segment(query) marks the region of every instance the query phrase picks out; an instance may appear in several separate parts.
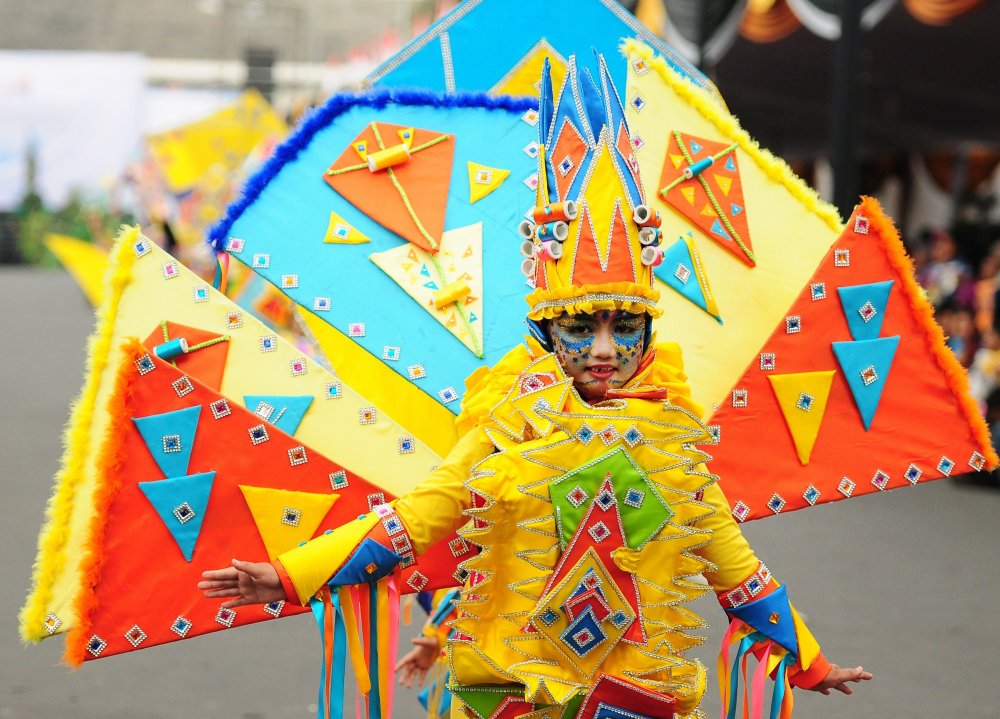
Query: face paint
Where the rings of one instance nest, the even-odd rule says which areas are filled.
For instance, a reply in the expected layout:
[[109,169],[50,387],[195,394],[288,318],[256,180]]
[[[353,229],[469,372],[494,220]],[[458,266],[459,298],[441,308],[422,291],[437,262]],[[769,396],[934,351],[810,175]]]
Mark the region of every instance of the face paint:
[[622,387],[637,370],[644,344],[646,325],[643,316],[615,311],[603,311],[595,314],[563,315],[553,320],[549,326],[554,351],[567,373],[574,381],[574,385],[584,399],[592,402],[603,400],[608,390]]

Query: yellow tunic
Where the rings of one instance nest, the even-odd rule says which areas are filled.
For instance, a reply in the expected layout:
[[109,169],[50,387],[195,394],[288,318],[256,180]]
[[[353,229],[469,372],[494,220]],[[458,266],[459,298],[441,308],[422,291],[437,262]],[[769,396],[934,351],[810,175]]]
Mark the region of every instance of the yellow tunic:
[[[456,529],[482,551],[461,566],[470,573],[454,626],[459,636],[448,643],[452,682],[462,685],[523,684],[525,699],[537,705],[563,705],[588,689],[601,673],[617,676],[676,698],[678,716],[695,715],[705,688],[705,669],[699,662],[685,658],[682,652],[704,641],[691,631],[703,629],[703,621],[683,606],[709,590],[691,578],[702,574],[718,593],[736,587],[758,570],[759,562],[738,528],[716,479],[703,465],[707,455],[695,446],[711,440],[690,397],[676,345],[659,345],[645,357],[638,373],[615,398],[591,407],[580,399],[552,356],[530,341],[512,351],[493,368],[470,376],[458,426],[463,438],[430,477],[394,504],[418,554]],[[303,547],[279,558],[302,599],[311,595],[346,559],[363,527],[348,526],[308,544],[327,544],[327,549]],[[571,618],[562,608],[589,575],[601,588],[604,620],[594,627],[600,641],[582,654],[565,638]],[[577,503],[599,513],[593,499],[602,480],[617,496],[607,502],[620,531],[606,541],[623,545],[601,555],[597,536],[579,528],[591,519],[576,517],[576,529],[568,518]],[[798,620],[800,665],[807,668],[819,649]],[[595,545],[560,570],[560,558],[579,542]],[[567,506],[565,488],[580,489]]]

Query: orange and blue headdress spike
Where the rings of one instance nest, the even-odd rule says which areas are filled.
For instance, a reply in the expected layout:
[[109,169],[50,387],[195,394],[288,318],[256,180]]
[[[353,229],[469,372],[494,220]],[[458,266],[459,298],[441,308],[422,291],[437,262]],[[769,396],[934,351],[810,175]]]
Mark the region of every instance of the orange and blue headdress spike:
[[611,143],[614,148],[611,156],[620,168],[631,209],[646,204],[639,174],[638,163],[634,155],[634,149],[631,143],[629,130],[622,102],[611,76],[604,57],[595,51],[599,70],[608,128],[611,134]]
[[546,148],[546,172],[549,183],[549,196],[552,203],[576,198],[580,193],[593,152],[596,141],[578,78],[575,57],[570,57],[565,78],[554,106],[554,114],[548,128],[539,131],[546,133],[540,143]]

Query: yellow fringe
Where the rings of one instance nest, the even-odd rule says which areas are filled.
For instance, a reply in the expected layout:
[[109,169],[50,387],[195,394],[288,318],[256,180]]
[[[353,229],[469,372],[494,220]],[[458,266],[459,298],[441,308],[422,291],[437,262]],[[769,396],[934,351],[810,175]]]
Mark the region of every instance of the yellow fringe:
[[[529,319],[538,321],[558,317],[564,313],[573,314],[590,314],[604,310],[620,310],[637,314],[646,313],[655,318],[662,315],[662,310],[655,306],[660,296],[658,290],[649,286],[627,281],[596,284],[566,285],[557,288],[535,289],[525,299],[531,309],[527,315]],[[550,306],[538,307],[543,303],[555,303]],[[611,294],[620,297],[612,299]]]
[[635,39],[625,39],[620,46],[621,52],[627,57],[635,53],[659,74],[666,84],[686,102],[697,110],[725,136],[731,138],[755,163],[768,178],[784,187],[800,202],[820,218],[838,235],[844,227],[836,208],[822,200],[816,192],[795,174],[785,162],[759,146],[741,126],[735,117],[727,113],[714,96],[677,75],[651,47]]
[[[85,383],[80,395],[71,406],[70,418],[63,432],[64,451],[60,468],[55,477],[55,486],[46,508],[28,597],[19,614],[19,633],[24,642],[37,642],[49,635],[44,625],[56,577],[64,570],[67,559],[65,551],[69,533],[69,522],[87,451],[99,381],[109,359],[118,306],[123,289],[130,282],[135,255],[132,244],[139,236],[139,227],[122,227],[116,246],[111,250],[105,282],[104,302],[98,310],[95,329],[89,340]],[[61,617],[65,623],[72,618]]]
[[987,467],[991,469],[1000,465],[1000,459],[993,448],[988,427],[971,395],[966,371],[947,347],[945,335],[935,319],[933,309],[916,281],[912,261],[907,254],[894,224],[884,213],[876,199],[865,196],[857,207],[868,219],[875,232],[884,240],[881,244],[890,263],[901,279],[901,289],[916,318],[922,328],[929,349],[946,380],[969,426],[979,451],[986,459]]
[[98,605],[95,589],[100,580],[106,558],[104,550],[108,512],[122,485],[122,469],[126,459],[123,449],[123,442],[132,414],[133,380],[136,375],[132,362],[147,353],[145,348],[136,338],[130,338],[121,345],[122,357],[107,408],[110,419],[96,462],[97,472],[90,523],[82,551],[79,576],[87,578],[74,599],[76,621],[67,636],[64,658],[69,665],[75,668],[82,664],[91,635],[93,613]]

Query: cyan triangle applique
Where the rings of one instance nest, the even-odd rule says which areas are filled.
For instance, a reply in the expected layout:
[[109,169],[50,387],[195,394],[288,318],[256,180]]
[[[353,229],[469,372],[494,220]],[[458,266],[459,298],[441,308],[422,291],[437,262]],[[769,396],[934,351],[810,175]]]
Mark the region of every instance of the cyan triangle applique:
[[289,435],[294,435],[313,400],[312,395],[292,396],[270,395],[245,395],[243,399],[246,407],[266,421],[280,429]]
[[656,277],[717,320],[721,324],[722,320],[717,306],[699,253],[692,239],[686,236],[682,237],[664,251],[663,262],[653,270]]
[[870,429],[875,414],[900,340],[900,336],[868,340],[836,342],[832,343],[833,350],[845,376],[857,407],[860,413],[866,430]]
[[186,561],[190,562],[203,524],[216,472],[212,471],[161,480],[137,483],[140,489],[154,508],[181,551]]
[[179,477],[187,474],[192,449],[201,410],[199,405],[178,410],[144,417],[135,417],[133,421],[155,461],[166,477]]
[[871,340],[879,337],[886,311],[889,297],[894,281],[890,280],[881,282],[858,285],[837,287],[837,290],[853,340]]

